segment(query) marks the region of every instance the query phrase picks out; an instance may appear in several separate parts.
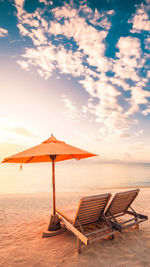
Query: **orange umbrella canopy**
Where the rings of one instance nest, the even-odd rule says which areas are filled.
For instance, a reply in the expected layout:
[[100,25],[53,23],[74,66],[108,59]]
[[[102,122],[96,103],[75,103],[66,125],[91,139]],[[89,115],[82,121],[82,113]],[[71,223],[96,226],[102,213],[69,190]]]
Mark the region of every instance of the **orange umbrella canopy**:
[[53,157],[51,156],[55,156],[55,162],[60,161],[72,159],[76,159],[79,160],[83,158],[87,158],[89,157],[96,156],[98,155],[80,149],[67,144],[64,142],[58,140],[53,136],[50,137],[50,138],[38,145],[24,151],[16,154],[4,159],[1,163],[30,163],[47,162],[51,162],[53,161]]
[[4,163],[31,163],[48,162],[52,162],[52,172],[53,194],[53,214],[51,217],[49,226],[48,230],[52,230],[53,231],[58,229],[59,225],[58,223],[59,219],[57,218],[56,211],[55,189],[55,162],[72,159],[77,159],[77,160],[94,156],[96,156],[96,154],[91,153],[72,146],[67,144],[64,142],[58,140],[52,135],[50,138],[38,145],[19,153],[6,158],[1,162]]

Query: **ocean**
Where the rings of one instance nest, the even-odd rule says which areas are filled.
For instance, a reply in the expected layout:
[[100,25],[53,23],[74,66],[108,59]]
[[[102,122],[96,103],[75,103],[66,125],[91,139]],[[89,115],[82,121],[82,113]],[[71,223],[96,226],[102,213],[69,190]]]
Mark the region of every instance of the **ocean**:
[[[136,164],[102,163],[101,164],[97,163],[93,164],[89,160],[87,164],[83,161],[75,162],[77,161],[71,163],[66,161],[64,162],[56,163],[55,168],[56,191],[61,192],[79,192],[97,190],[106,188],[107,189],[111,188],[144,187],[150,187],[150,164]],[[40,164],[30,164],[24,165],[21,172],[18,164],[0,164],[0,194],[16,194],[31,193],[48,192],[52,191],[51,172],[51,164],[45,163]]]

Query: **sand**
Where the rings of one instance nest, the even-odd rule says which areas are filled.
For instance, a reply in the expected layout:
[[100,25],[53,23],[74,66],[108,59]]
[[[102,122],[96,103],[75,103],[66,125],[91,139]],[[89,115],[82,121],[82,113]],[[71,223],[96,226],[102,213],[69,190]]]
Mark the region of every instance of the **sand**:
[[[66,267],[83,266],[91,267],[96,266],[130,267],[134,266],[139,267],[146,267],[150,266],[150,222],[149,220],[141,224],[139,230],[131,229],[124,233],[120,234],[113,240],[102,240],[88,247],[83,246],[81,255],[78,255],[76,251],[76,239],[74,235],[67,231],[57,236],[49,238],[42,238],[42,232],[47,229],[49,221],[51,206],[51,194],[45,193],[40,194],[10,195],[0,195],[0,267],[9,266],[14,267],[31,266],[53,266],[51,267],[60,266]],[[125,191],[125,189],[102,190],[97,192],[69,193],[57,193],[57,204],[59,205],[71,204],[75,203],[83,196],[110,192],[114,193],[120,191]],[[150,188],[141,188],[140,193],[133,206],[138,212],[150,216]]]

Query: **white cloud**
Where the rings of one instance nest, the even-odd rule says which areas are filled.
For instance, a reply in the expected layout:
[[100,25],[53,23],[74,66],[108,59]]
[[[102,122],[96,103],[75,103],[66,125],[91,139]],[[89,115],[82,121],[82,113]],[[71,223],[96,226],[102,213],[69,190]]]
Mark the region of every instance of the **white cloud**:
[[[21,67],[28,71],[31,70],[36,70],[39,75],[46,79],[50,77],[55,69],[58,68],[60,73],[69,74],[80,78],[79,82],[89,94],[89,98],[88,103],[83,105],[81,109],[84,114],[90,112],[95,116],[95,120],[100,126],[99,134],[104,137],[109,136],[112,140],[115,136],[126,137],[130,137],[129,128],[131,123],[135,123],[130,116],[140,111],[144,116],[148,114],[150,110],[148,102],[149,93],[143,89],[148,80],[140,77],[140,69],[144,66],[147,55],[142,56],[141,43],[139,38],[131,37],[120,37],[117,44],[118,51],[115,59],[107,58],[105,55],[106,48],[105,43],[107,35],[111,25],[109,19],[114,13],[113,9],[107,12],[101,13],[97,10],[94,11],[85,5],[80,6],[79,10],[75,8],[70,4],[50,10],[54,16],[54,21],[46,21],[43,16],[44,10],[37,9],[34,13],[30,14],[23,10],[23,3],[16,0],[16,4],[18,12],[18,26],[21,35],[30,37],[34,44],[33,48],[27,48],[24,53],[18,61]],[[80,117],[76,107],[68,97],[64,95],[63,101],[68,113],[69,119],[75,121]],[[137,27],[136,22],[135,16],[143,13],[138,11],[133,19],[133,28]],[[65,36],[69,48],[64,47],[62,40]],[[106,71],[112,71],[115,77],[108,77]],[[141,111],[139,106],[142,104],[146,105],[145,109]],[[127,81],[129,79],[135,84],[132,87]],[[144,43],[148,50],[149,39]],[[130,93],[130,97],[125,96],[128,90]],[[100,26],[103,30],[97,30],[96,26]],[[77,49],[74,52],[74,43]],[[144,21],[144,15],[140,20]],[[53,38],[57,44],[52,42]],[[147,72],[147,78],[149,77],[149,72]],[[59,22],[63,19],[63,23]]]
[[150,52],[150,38],[146,38],[148,39],[145,39],[145,48],[149,50]]
[[131,56],[136,58],[140,58],[141,54],[140,41],[138,38],[128,37],[121,37],[118,42],[118,45],[117,45],[119,49],[119,52],[115,54],[119,57],[127,57],[127,58]]
[[109,30],[111,25],[110,21],[109,20],[109,16],[115,13],[113,12],[115,11],[111,10],[107,12],[100,13],[96,8],[95,11],[90,13],[91,14],[91,18],[90,16],[89,20],[93,25],[98,26],[104,29],[105,30]]
[[53,13],[58,20],[60,20],[62,18],[68,18],[66,19],[71,18],[75,18],[77,15],[77,10],[70,5],[66,4],[65,5],[59,8],[55,8],[53,11]]
[[15,134],[29,137],[34,137],[34,138],[38,137],[27,129],[23,127],[15,127],[13,128],[7,128],[4,130],[8,130],[10,132],[15,133]]
[[26,125],[20,121],[13,121],[13,120],[6,117],[0,117],[0,130],[1,128],[0,135],[0,143],[12,141],[10,142],[16,142],[16,140],[21,143],[25,142],[28,143],[32,142],[37,136],[29,126]]
[[39,0],[40,3],[44,3],[46,5],[50,4],[48,3],[51,2],[52,4],[52,1],[43,0]]
[[150,78],[150,69],[147,73],[147,77]]
[[143,65],[145,61],[145,59],[141,57],[141,46],[140,41],[138,38],[128,37],[121,37],[119,40],[117,45],[119,49],[119,52],[115,53],[118,58],[118,60],[116,60],[114,66],[113,65],[113,70],[116,74],[115,77],[120,77],[124,79],[130,79],[137,82],[138,81],[139,81],[138,69],[140,69]]
[[47,43],[47,39],[44,34],[43,30],[40,28],[39,27],[37,31],[37,29],[32,29],[31,32],[31,36],[33,37],[31,37],[34,43],[34,44],[38,46],[39,45],[46,45]]
[[53,63],[55,60],[55,47],[51,45],[52,46],[46,47],[37,47],[37,49],[33,48],[30,48],[26,49],[26,53],[22,57],[26,60],[18,60],[18,62],[24,69],[29,70],[32,66],[32,68],[36,67],[40,75],[46,79],[50,76],[55,66]]
[[[116,85],[122,87],[124,91],[126,91],[130,90],[130,86],[129,83],[126,82],[123,78],[124,77],[120,77],[116,72],[116,77],[110,77],[109,79],[110,83],[111,81],[113,85],[116,86]],[[115,64],[117,64],[116,62]]]
[[148,99],[146,98],[150,97],[150,92],[140,89],[142,88],[136,87],[132,87],[132,93],[131,91],[132,95],[132,99],[134,103],[139,104],[146,104],[148,103]]
[[72,100],[69,99],[66,95],[62,95],[62,100],[66,109],[66,112],[64,112],[65,117],[71,121],[74,122],[78,122],[79,112],[78,113],[78,108],[73,104]]
[[132,24],[132,32],[149,31],[150,31],[150,20],[148,14],[148,10],[149,10],[146,5],[141,4],[140,8],[138,8],[136,13],[132,20],[129,22],[132,22],[133,26]]
[[4,37],[7,36],[8,32],[9,31],[5,29],[0,27],[0,37]]
[[[85,19],[78,16],[76,16],[76,23],[74,23],[74,19],[70,18],[70,19],[65,21],[63,26],[59,23],[54,22],[50,22],[49,33],[54,35],[56,36],[59,34],[66,36],[68,38],[73,38],[76,43],[79,47],[79,50],[82,50],[85,56],[87,56],[87,61],[90,65],[95,66],[96,66],[98,71],[104,71],[108,70],[108,61],[104,56],[105,46],[103,42],[107,35],[107,31],[98,31],[94,28],[86,23]],[[60,14],[55,11],[55,14],[56,18],[59,18]]]
[[107,17],[103,18],[100,22],[95,25],[97,25],[107,30],[109,30],[109,29],[111,25],[109,21],[108,23],[108,19],[106,18]]
[[[135,86],[137,87],[132,87],[131,94],[131,98],[129,100],[130,107],[127,112],[127,116],[131,115],[137,112],[141,112],[145,117],[146,114],[147,116],[149,112],[150,114],[150,107],[148,99],[149,96],[150,98],[150,92],[145,90],[141,89],[141,87]],[[143,104],[144,104],[148,107],[141,111],[140,109],[140,105]]]
[[[96,29],[86,23],[85,19],[77,15],[77,11],[74,9],[70,9],[69,5],[65,5],[67,6],[61,8],[57,8],[53,11],[57,20],[63,17],[68,18],[65,21],[64,26],[56,22],[51,22],[49,27],[48,34],[57,36],[59,35],[63,35],[70,39],[72,36],[79,47],[78,51],[74,53],[65,49],[60,45],[54,48],[54,45],[52,45],[50,40],[46,39],[45,32],[48,27],[47,22],[39,16],[37,16],[37,11],[32,14],[27,14],[23,12],[20,18],[20,22],[18,26],[22,35],[26,35],[30,37],[37,49],[26,49],[26,52],[23,56],[28,63],[28,66],[23,60],[18,60],[18,62],[24,69],[26,65],[27,71],[33,65],[34,67],[37,63],[38,69],[38,73],[43,77],[48,78],[52,74],[53,66],[53,60],[55,56],[56,65],[62,73],[70,73],[74,76],[79,76],[85,74],[90,74],[93,72],[83,65],[83,61],[82,58],[86,56],[87,63],[97,68],[97,71],[105,71],[109,69],[109,65],[108,61],[104,56],[105,45],[104,45],[103,41],[107,34],[107,32],[105,31],[98,32]],[[39,27],[35,28],[38,25],[35,25],[35,17],[39,19]],[[47,60],[44,56],[50,49],[52,53],[48,53]],[[30,30],[24,27],[27,23],[30,27]],[[76,24],[74,24],[74,16],[76,16]],[[50,58],[49,54],[53,55]],[[35,53],[36,57],[33,56]],[[49,63],[49,68],[48,65],[48,61]]]
[[66,49],[62,48],[58,51],[56,58],[57,64],[57,65],[60,70],[61,74],[62,73],[70,74],[71,73],[74,77],[84,75],[84,73],[86,69],[82,64],[82,53],[78,52],[67,51]]
[[18,25],[17,25],[20,31],[21,35],[27,36],[29,32],[20,22]]
[[26,49],[26,53],[22,56],[25,60],[18,60],[18,62],[21,66],[23,68],[27,70],[36,67],[40,75],[46,79],[51,76],[52,73],[56,66],[57,67],[59,68],[61,73],[72,74],[73,76],[77,76],[77,77],[82,75],[86,73],[86,69],[87,68],[82,65],[82,54],[79,52],[75,52],[69,51],[65,49],[62,47],[57,48],[51,44],[51,46],[41,47],[40,46],[36,49],[32,48]]
[[27,61],[19,60],[16,62],[22,67],[20,68],[27,70],[25,71],[29,71],[29,65]]
[[23,9],[24,1],[25,0],[14,0],[15,2],[16,7],[17,11],[17,15],[19,19],[20,19],[23,14],[25,13]]
[[147,105],[147,108],[144,110],[142,112],[143,115],[146,116],[149,114],[150,114],[150,105]]
[[[88,106],[88,110],[96,116],[96,122],[102,124],[100,128],[100,134],[105,135],[110,135],[111,137],[116,135],[119,136],[125,131],[128,126],[128,121],[125,113],[123,107],[119,104],[118,100],[118,96],[122,95],[121,94],[115,87],[111,85],[106,82],[102,82],[99,80],[95,81],[91,78],[90,77],[86,77],[84,81],[80,81],[84,87],[87,92],[89,93],[92,98],[89,101]],[[95,105],[93,102],[94,97],[95,98],[99,99],[99,103]],[[88,112],[85,106],[84,105],[84,112]]]

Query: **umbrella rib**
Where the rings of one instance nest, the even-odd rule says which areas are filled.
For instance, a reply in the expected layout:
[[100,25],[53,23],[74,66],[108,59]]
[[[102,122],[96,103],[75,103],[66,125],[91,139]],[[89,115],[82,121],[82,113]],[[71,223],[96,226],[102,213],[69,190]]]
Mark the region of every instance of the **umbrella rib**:
[[[11,160],[11,158],[7,159],[5,160],[4,158],[4,161],[5,163]],[[2,163],[3,163],[3,162],[2,161]]]
[[34,157],[33,155],[30,159],[25,162],[25,164],[30,162]]
[[71,155],[72,157],[78,161],[80,159],[76,158],[72,153]]

